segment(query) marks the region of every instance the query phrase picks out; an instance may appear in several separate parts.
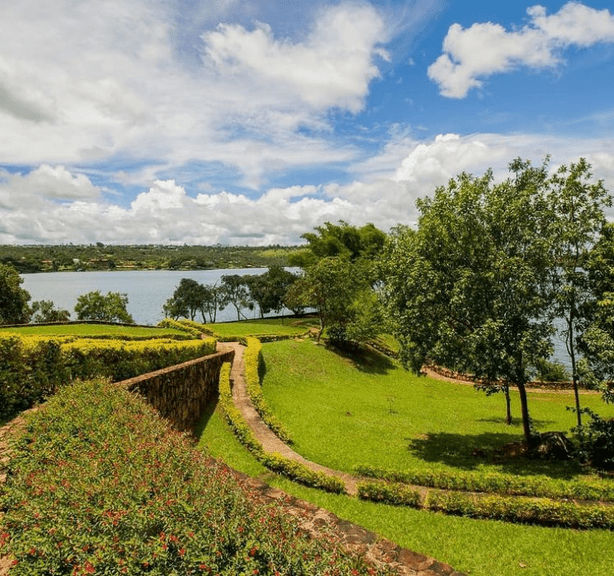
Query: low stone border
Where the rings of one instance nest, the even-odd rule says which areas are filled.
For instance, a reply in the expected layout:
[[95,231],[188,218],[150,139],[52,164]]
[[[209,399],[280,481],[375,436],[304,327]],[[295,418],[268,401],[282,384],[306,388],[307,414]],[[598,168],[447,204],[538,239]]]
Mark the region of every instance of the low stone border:
[[290,495],[281,490],[271,487],[264,482],[232,469],[223,464],[233,474],[244,491],[255,501],[262,504],[281,503],[289,514],[299,519],[302,527],[316,539],[324,526],[335,534],[338,542],[351,552],[362,554],[375,565],[387,565],[403,576],[466,576],[450,566],[434,559],[401,547],[390,540],[382,538],[375,533],[338,517],[329,511]]

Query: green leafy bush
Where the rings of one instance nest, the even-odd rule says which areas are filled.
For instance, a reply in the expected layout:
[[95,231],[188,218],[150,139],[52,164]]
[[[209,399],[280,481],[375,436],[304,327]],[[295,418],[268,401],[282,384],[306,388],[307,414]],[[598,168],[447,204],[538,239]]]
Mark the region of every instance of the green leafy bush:
[[0,420],[7,418],[44,400],[69,381],[79,378],[86,379],[98,376],[105,376],[117,381],[214,353],[216,345],[215,339],[181,340],[158,338],[151,340],[129,340],[77,338],[73,336],[57,337],[0,333]]
[[581,412],[590,416],[590,421],[581,427],[573,428],[579,444],[579,450],[582,458],[591,465],[602,470],[614,470],[614,419],[604,419],[588,408],[581,409]]
[[252,454],[258,460],[270,469],[305,485],[320,488],[328,492],[345,493],[345,484],[340,478],[329,476],[321,472],[315,472],[301,464],[283,457],[276,453],[265,452],[261,444],[256,438],[233,401],[230,385],[230,364],[224,364],[220,376],[219,400],[222,413],[240,441]]
[[357,556],[351,556],[325,539],[314,540],[278,505],[258,506],[250,502],[226,468],[192,448],[188,438],[176,432],[137,396],[100,379],[64,387],[43,409],[28,418],[27,429],[14,443],[0,502],[0,555],[10,554],[14,558],[11,576],[99,574],[161,575],[180,574],[215,574],[231,576],[242,574],[330,575],[381,574]]

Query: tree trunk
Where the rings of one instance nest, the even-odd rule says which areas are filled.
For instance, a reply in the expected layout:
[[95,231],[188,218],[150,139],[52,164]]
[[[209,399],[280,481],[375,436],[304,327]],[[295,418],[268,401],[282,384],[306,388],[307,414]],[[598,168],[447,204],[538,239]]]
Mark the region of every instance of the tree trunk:
[[506,384],[504,389],[506,402],[506,423],[507,425],[511,425],[513,421],[511,411],[511,401],[509,389],[509,386],[510,385]]
[[521,404],[521,410],[523,425],[523,429],[528,450],[530,451],[533,447],[533,438],[531,433],[530,418],[528,408],[528,404],[526,390],[524,382],[518,382],[517,387],[519,391],[520,400]]
[[575,399],[577,422],[578,427],[582,427],[582,421],[580,409],[580,401],[577,370],[576,369],[576,365],[574,341],[573,322],[573,310],[571,310],[568,320],[568,326],[567,347],[571,362],[572,374],[572,382]]

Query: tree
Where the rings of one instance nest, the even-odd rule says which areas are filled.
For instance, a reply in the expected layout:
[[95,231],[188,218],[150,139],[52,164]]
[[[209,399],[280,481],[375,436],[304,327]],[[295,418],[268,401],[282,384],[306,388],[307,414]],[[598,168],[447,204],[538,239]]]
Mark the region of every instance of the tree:
[[20,286],[24,281],[13,266],[0,263],[0,324],[20,324],[29,322],[30,312],[28,302],[30,299],[30,294]]
[[225,275],[221,277],[221,282],[219,296],[220,310],[230,304],[235,307],[237,314],[237,320],[240,321],[242,313],[241,310],[245,308],[253,309],[253,302],[250,297],[247,280],[242,276],[236,274],[232,275]]
[[582,158],[576,163],[572,163],[569,168],[562,165],[550,181],[551,187],[550,197],[554,217],[552,230],[554,243],[555,301],[555,314],[566,322],[564,331],[566,347],[571,363],[577,422],[578,426],[582,426],[579,390],[579,377],[577,363],[577,344],[588,325],[590,312],[594,298],[590,287],[588,270],[584,268],[589,252],[595,244],[599,233],[606,222],[604,209],[612,205],[612,199],[605,189],[602,181],[591,182],[590,165]]
[[166,301],[163,307],[165,315],[175,319],[182,317],[188,318],[194,320],[197,312],[201,312],[202,322],[206,324],[206,314],[208,314],[211,322],[215,322],[218,305],[218,291],[215,286],[203,285],[192,279],[183,278],[175,290],[172,297]]
[[108,292],[105,296],[98,290],[92,291],[78,297],[74,310],[77,315],[77,320],[89,320],[126,323],[131,324],[135,322],[127,310],[128,298],[126,294],[122,294],[118,292]]
[[41,301],[36,301],[32,303],[31,310],[33,315],[31,319],[33,323],[64,322],[70,320],[70,312],[63,309],[56,309],[52,300],[43,300]]
[[581,349],[589,364],[591,370],[596,379],[600,380],[605,401],[614,402],[614,390],[608,385],[614,378],[614,223],[609,222],[603,226],[599,239],[590,252],[585,265],[589,278],[589,284],[594,300],[590,314],[590,323],[582,335],[580,343]]
[[495,186],[491,170],[478,179],[464,173],[436,191],[434,197],[419,200],[417,204],[421,214],[416,232],[401,227],[394,231],[382,259],[382,270],[386,278],[382,293],[386,309],[401,347],[401,360],[418,374],[425,361],[430,360],[482,378],[487,391],[503,389],[508,385],[515,385],[519,391],[525,440],[530,449],[533,443],[526,390],[531,362],[550,355],[552,280],[549,232],[550,215],[545,195],[547,180],[546,163],[537,169],[522,160],[516,160],[509,165],[513,176]]
[[260,275],[253,275],[244,277],[247,283],[251,297],[259,306],[261,317],[272,311],[278,313],[284,308],[284,297],[289,288],[297,279],[296,275],[277,265],[269,266],[268,271]]

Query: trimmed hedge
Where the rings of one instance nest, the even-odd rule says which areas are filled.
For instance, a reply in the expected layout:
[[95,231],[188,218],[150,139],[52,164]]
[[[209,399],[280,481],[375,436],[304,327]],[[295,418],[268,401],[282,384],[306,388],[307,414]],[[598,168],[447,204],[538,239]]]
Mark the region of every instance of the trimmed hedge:
[[501,495],[539,497],[558,499],[573,499],[591,501],[603,501],[614,502],[614,481],[610,480],[597,481],[585,480],[555,480],[546,476],[530,477],[522,477],[509,474],[493,473],[477,473],[437,471],[395,472],[364,466],[355,467],[355,473],[366,477],[413,485],[449,490],[491,493],[496,493]]
[[274,415],[267,403],[263,395],[260,380],[259,370],[262,362],[262,344],[256,337],[246,337],[247,346],[244,354],[246,385],[247,391],[252,403],[259,414],[267,425],[284,443],[291,444],[292,440],[288,432],[281,421]]
[[363,482],[358,485],[359,498],[372,501],[407,506],[474,518],[497,520],[515,523],[521,523],[584,529],[614,529],[614,506],[603,504],[595,504],[579,505],[570,501],[563,501],[546,498],[533,498],[518,496],[510,496],[474,494],[455,491],[444,491],[413,488],[403,484],[376,482]]
[[279,504],[265,506],[252,503],[236,483],[229,470],[193,448],[187,436],[177,433],[141,398],[100,379],[66,386],[38,412],[28,416],[27,429],[15,440],[0,501],[0,554],[13,556],[12,576],[107,574],[151,575],[194,574],[230,576],[253,574],[321,575],[384,574],[383,570],[368,566],[363,558],[346,552],[325,537],[314,541]]
[[345,484],[340,478],[329,476],[321,472],[315,472],[302,464],[288,459],[277,453],[271,453],[265,452],[261,444],[256,438],[233,401],[230,383],[230,364],[224,364],[220,376],[219,402],[223,415],[239,440],[251,453],[254,457],[271,470],[286,476],[304,485],[319,488],[332,493],[345,493]]
[[170,328],[182,331],[187,333],[193,337],[199,337],[203,332],[198,327],[191,325],[197,323],[188,323],[188,321],[181,321],[175,320],[171,318],[165,318],[157,324],[157,327],[162,328]]
[[0,420],[7,418],[42,401],[70,380],[106,376],[117,381],[214,353],[216,344],[214,339],[184,340],[162,339],[127,341],[123,340],[78,338],[74,337],[20,336],[14,333],[0,333]]

